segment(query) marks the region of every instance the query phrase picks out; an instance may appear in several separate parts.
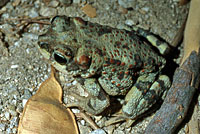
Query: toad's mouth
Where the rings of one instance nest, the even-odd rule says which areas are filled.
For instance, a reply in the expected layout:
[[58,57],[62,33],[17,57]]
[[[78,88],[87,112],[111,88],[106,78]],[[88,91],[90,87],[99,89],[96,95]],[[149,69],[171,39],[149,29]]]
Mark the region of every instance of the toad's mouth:
[[52,59],[49,59],[52,65],[59,71],[64,73],[73,75],[74,76],[78,76],[86,72],[88,68],[83,68],[85,67],[81,66],[78,64],[77,63],[75,60],[71,60],[70,62],[66,62],[66,60],[64,59],[60,59],[60,57],[58,58],[55,54]]
[[56,61],[56,60],[52,60],[54,61],[51,61],[51,64],[59,71],[64,73],[73,75],[74,76],[80,75],[83,71],[84,73],[84,70],[82,70],[76,65],[74,64],[73,66],[71,63],[65,64],[61,64]]

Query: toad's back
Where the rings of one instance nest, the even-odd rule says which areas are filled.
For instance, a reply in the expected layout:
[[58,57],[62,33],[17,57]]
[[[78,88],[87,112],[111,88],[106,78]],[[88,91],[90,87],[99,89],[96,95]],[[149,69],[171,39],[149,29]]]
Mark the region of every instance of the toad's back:
[[91,50],[96,48],[101,51],[105,59],[110,60],[114,60],[118,61],[123,64],[132,68],[146,68],[145,66],[151,67],[157,65],[162,66],[160,65],[165,64],[165,59],[157,54],[152,48],[148,42],[142,37],[136,34],[136,32],[134,31],[121,30],[113,28],[107,26],[103,26],[98,24],[87,22],[86,24],[85,21],[82,25],[82,22],[79,28],[77,32],[76,30],[77,35],[77,39],[80,39],[81,44],[91,46]]

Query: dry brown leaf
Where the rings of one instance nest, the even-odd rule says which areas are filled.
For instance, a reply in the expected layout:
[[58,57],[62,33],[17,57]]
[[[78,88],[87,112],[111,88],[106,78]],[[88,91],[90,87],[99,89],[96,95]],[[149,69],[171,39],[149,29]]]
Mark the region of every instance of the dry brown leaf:
[[186,25],[186,27],[184,35],[184,54],[181,65],[185,60],[186,60],[193,50],[197,52],[199,52],[200,44],[200,14],[199,16],[200,10],[199,6],[200,4],[200,0],[192,0],[191,2],[188,18]]
[[96,9],[89,4],[85,4],[87,5],[84,5],[81,9],[86,15],[92,18],[96,17]]
[[63,134],[79,134],[76,122],[74,118],[74,116],[70,110],[71,109],[66,109],[62,104],[62,99],[61,101],[62,93],[62,89],[60,85],[57,81],[54,76],[54,69],[52,68],[51,76],[47,80],[43,82],[36,94],[30,98],[26,104],[24,109],[23,114],[20,120],[18,130],[18,134],[56,134],[54,133]]

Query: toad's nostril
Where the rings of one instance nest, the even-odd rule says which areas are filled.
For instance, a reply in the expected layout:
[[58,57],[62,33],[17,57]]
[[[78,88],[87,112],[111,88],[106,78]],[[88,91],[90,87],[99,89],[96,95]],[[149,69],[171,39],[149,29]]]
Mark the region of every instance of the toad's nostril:
[[38,43],[40,48],[44,49],[48,49],[48,45],[50,45],[46,42],[40,42]]

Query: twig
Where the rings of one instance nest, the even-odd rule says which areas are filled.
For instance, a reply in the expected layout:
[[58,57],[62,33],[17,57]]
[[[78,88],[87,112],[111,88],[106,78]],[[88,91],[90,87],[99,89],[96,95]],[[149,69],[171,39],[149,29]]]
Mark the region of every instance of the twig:
[[33,20],[28,20],[30,21],[26,21],[16,25],[18,27],[22,26],[23,25],[29,25],[31,23],[37,23],[41,24],[50,25],[52,23],[43,21]]
[[170,42],[171,46],[176,47],[177,47],[177,46],[181,41],[183,38],[183,36],[185,28],[187,18],[185,18],[185,20],[181,27],[179,28],[177,33],[176,33],[175,37],[172,42],[171,44]]
[[37,20],[50,19],[52,17],[48,17],[44,16],[45,17],[38,16],[40,17],[29,18],[25,17],[21,18],[10,18],[6,19],[7,21],[16,20],[20,21],[25,20],[23,21],[33,20]]
[[18,27],[22,26],[22,25],[26,26],[30,24],[31,23],[37,23],[42,24],[49,25],[52,23],[44,21],[39,21],[44,19],[48,19],[51,17],[36,17],[34,18],[9,18],[5,20],[8,21],[23,21],[21,23],[16,25]]

